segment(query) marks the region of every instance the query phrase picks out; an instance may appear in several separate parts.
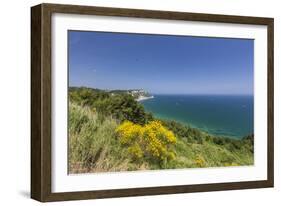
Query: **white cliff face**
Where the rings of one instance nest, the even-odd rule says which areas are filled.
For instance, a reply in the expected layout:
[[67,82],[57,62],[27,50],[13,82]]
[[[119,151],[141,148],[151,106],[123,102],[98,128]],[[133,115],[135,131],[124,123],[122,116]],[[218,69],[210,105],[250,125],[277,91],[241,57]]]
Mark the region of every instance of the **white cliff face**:
[[154,96],[144,97],[146,96],[140,96],[135,100],[137,101],[141,101],[154,98]]
[[110,91],[112,96],[114,96],[116,91],[117,93],[121,92],[119,93],[125,93],[130,95],[137,101],[142,101],[148,99],[154,98],[153,96],[146,91],[142,89],[134,89],[130,90],[116,90]]
[[140,90],[130,90],[129,89],[128,94],[130,94],[138,101],[140,101],[153,98],[153,96],[149,94],[149,93],[142,89],[138,89]]

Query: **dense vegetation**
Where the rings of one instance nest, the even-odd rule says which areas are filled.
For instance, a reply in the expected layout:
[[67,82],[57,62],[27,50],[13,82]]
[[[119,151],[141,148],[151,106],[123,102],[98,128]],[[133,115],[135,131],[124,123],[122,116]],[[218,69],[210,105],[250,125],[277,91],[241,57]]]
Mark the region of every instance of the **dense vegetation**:
[[206,133],[199,130],[177,122],[158,119],[154,118],[152,114],[146,112],[141,104],[137,102],[133,96],[126,92],[120,91],[113,92],[87,88],[70,88],[69,93],[69,153],[70,173],[137,170],[152,169],[186,168],[249,165],[253,164],[253,151],[254,139],[252,134],[240,140],[218,137]]
[[84,88],[70,88],[69,94],[70,102],[74,102],[78,105],[87,106],[97,111],[100,115],[104,117],[111,116],[116,119],[122,121],[126,120],[143,125],[147,123],[152,120],[152,114],[145,112],[144,107],[136,101],[133,96],[125,92],[118,91],[114,92],[115,91],[108,92],[96,89]]

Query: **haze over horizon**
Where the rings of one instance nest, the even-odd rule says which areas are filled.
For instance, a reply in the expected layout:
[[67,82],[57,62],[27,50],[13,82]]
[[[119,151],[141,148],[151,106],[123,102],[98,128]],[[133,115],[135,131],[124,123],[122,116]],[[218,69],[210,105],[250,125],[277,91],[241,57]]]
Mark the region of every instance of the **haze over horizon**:
[[94,88],[114,90],[115,89],[143,89],[153,94],[189,94],[240,95],[253,95],[254,50],[254,40],[244,39],[214,38],[202,37],[180,36],[136,34],[112,33],[101,32],[69,31],[69,86],[82,86]]

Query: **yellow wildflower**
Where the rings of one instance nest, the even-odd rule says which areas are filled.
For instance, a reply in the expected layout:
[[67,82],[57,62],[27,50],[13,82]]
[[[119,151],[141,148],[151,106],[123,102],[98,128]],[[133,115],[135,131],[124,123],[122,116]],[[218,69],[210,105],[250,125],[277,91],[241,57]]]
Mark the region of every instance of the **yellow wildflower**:
[[201,156],[197,156],[196,160],[195,161],[196,165],[199,167],[204,167],[206,163],[204,158]]
[[163,126],[160,121],[155,120],[143,126],[127,121],[123,122],[116,130],[120,137],[121,144],[130,146],[128,150],[131,155],[135,158],[140,158],[145,154],[150,157],[152,157],[159,160],[163,160],[168,159],[170,160],[175,158],[175,153],[172,152],[170,146],[176,143],[176,138],[174,134]]

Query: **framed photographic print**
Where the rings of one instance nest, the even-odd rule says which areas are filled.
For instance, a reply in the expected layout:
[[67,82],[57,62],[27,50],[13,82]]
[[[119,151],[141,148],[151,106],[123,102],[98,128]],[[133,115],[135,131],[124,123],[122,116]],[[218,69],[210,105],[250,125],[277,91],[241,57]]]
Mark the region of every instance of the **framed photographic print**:
[[160,11],[50,4],[41,4],[31,8],[31,111],[31,197],[42,202],[67,200],[148,195],[273,187],[274,172],[273,157],[274,152],[273,133],[273,18],[268,18]]

